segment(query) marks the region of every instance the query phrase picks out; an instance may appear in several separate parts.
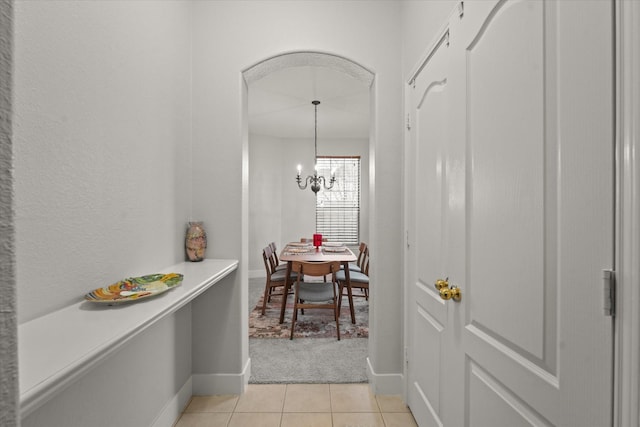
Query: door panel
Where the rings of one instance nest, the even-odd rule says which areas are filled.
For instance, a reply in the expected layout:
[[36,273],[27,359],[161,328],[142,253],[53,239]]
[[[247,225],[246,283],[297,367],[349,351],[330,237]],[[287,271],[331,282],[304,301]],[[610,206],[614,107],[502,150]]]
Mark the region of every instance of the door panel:
[[[466,97],[467,214],[466,219],[467,241],[465,332],[461,341],[464,355],[503,387],[496,397],[513,396],[512,401],[526,402],[529,414],[535,414],[543,425],[605,426],[611,423],[612,346],[611,319],[602,315],[601,269],[613,267],[613,231],[612,58],[612,5],[605,2],[575,5],[571,2],[501,1],[488,10],[469,10],[471,23],[459,35],[465,51]],[[482,425],[483,414],[476,419],[469,413],[470,424]],[[468,407],[481,407],[470,393]],[[471,383],[473,370],[467,370],[467,383]],[[488,397],[485,393],[474,396],[482,401]],[[587,206],[599,212],[583,212]],[[597,65],[593,63],[594,51],[598,57]],[[585,300],[576,306],[575,299]]]
[[408,368],[411,379],[408,392],[408,402],[415,414],[432,425],[442,424],[440,417],[444,367],[442,356],[448,319],[448,310],[433,285],[436,279],[445,277],[446,240],[444,211],[447,194],[445,158],[447,110],[446,53],[446,42],[443,36],[427,67],[415,83],[416,96],[412,106],[413,128],[412,149],[410,167],[415,171],[419,170],[420,178],[411,190],[411,198],[413,217],[412,222],[415,235],[412,241],[413,255],[410,259],[411,272],[409,295],[410,306],[409,329],[412,343],[409,347]]
[[468,212],[467,227],[469,247],[467,293],[474,303],[469,312],[470,322],[527,357],[543,360],[545,319],[544,240],[545,217],[544,212],[545,163],[544,112],[543,27],[542,4],[538,2],[518,3],[509,2],[495,9],[467,49],[467,121],[470,131],[467,141]]
[[542,417],[527,404],[521,400],[517,394],[510,390],[477,365],[471,363],[469,367],[470,376],[469,387],[469,401],[471,405],[469,412],[470,426],[484,427],[491,426],[526,427],[537,426],[552,426],[549,422]]
[[[557,241],[557,178],[558,154],[556,121],[548,118],[556,116],[554,56],[556,39],[554,32],[542,33],[547,22],[555,22],[555,8],[546,8],[543,2],[512,2],[497,2],[492,10],[478,15],[477,30],[465,34],[467,74],[467,127],[472,130],[467,136],[467,241],[468,247],[466,292],[473,304],[467,306],[465,335],[468,354],[519,400],[530,402],[554,420],[561,419],[561,414],[555,407],[559,398],[559,379],[557,375]],[[469,405],[477,405],[470,394]]]
[[440,386],[441,358],[441,350],[443,346],[443,336],[444,326],[419,306],[416,311],[416,325],[418,330],[422,331],[424,338],[421,342],[415,342],[415,354],[423,365],[423,369],[417,370],[414,384],[415,390],[429,407],[432,416],[436,418],[440,407],[440,398],[441,390]]
[[[614,238],[613,3],[528,0],[481,1],[464,3],[464,16],[452,15],[447,27],[448,41],[436,46],[417,77],[411,95],[412,118],[409,182],[415,182],[406,205],[411,213],[410,234],[415,243],[408,252],[409,365],[407,371],[409,404],[420,426],[553,426],[604,427],[612,424],[613,319],[603,316],[601,270],[614,268]],[[447,277],[462,290],[462,300],[443,302],[433,287],[434,280]]]
[[[604,24],[603,33],[579,40],[575,37],[612,14],[605,2],[587,7],[558,2],[497,2],[491,11],[477,14],[476,30],[464,34],[467,92],[467,180],[468,185],[467,212],[468,255],[467,262],[467,294],[471,303],[467,308],[463,342],[465,354],[543,419],[554,425],[605,426],[611,422],[610,394],[611,378],[611,322],[600,313],[600,269],[612,267],[613,148],[611,144],[611,105],[607,99],[599,100],[592,91],[611,94],[611,48],[596,39],[603,38],[611,43],[611,28]],[[599,45],[600,67],[583,63],[593,51],[580,48],[585,42]],[[579,212],[590,200],[598,200],[597,216]],[[508,282],[497,280],[488,265],[500,264]],[[590,169],[602,174],[598,183],[586,175]],[[590,301],[578,307],[571,301],[577,297]],[[604,345],[598,353],[590,353],[598,342]],[[592,102],[603,108],[592,112]],[[573,385],[580,383],[587,387],[581,391]],[[491,206],[493,218],[482,206]],[[477,406],[470,394],[468,406]],[[502,65],[489,70],[489,62]],[[581,231],[573,225],[578,222],[584,226]],[[575,115],[586,122],[573,122]],[[501,165],[496,165],[494,158],[501,158]],[[590,75],[584,81],[577,75]]]

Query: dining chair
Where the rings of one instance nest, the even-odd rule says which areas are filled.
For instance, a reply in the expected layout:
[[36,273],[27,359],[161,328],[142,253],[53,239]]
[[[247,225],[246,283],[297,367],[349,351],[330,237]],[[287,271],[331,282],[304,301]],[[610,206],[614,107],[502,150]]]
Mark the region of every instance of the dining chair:
[[[286,269],[277,271],[273,270],[272,252],[271,247],[267,245],[262,251],[263,260],[266,274],[266,280],[262,308],[262,315],[264,315],[266,310],[266,304],[271,301],[271,296],[281,295],[284,299],[292,292],[285,292]],[[281,288],[278,293],[273,290],[277,288]]]
[[[336,323],[337,339],[340,340],[339,312],[337,288],[339,286],[336,280],[336,273],[340,268],[340,264],[338,261],[318,262],[299,262],[295,261],[292,266],[292,271],[296,273],[297,277],[294,286],[294,303],[290,339],[293,339],[299,309],[328,309],[333,310],[334,316]],[[330,277],[331,281],[317,281],[302,282],[302,276],[325,277]]]
[[[350,268],[349,275],[349,279],[348,284],[346,278],[345,271],[341,270],[336,273],[336,278],[339,284],[339,299],[338,306],[341,307],[342,299],[344,295],[349,296],[347,287],[350,286],[352,291],[351,294],[352,297],[364,297],[368,302],[369,294],[369,252],[367,247],[362,263],[362,271],[352,271]],[[357,289],[361,290],[361,294],[354,294],[352,290]],[[350,304],[352,304],[352,300],[349,300]],[[343,292],[347,289],[347,293]]]
[[276,271],[285,270],[286,270],[288,264],[284,263],[280,263],[277,253],[277,250],[275,242],[271,242],[269,245],[270,249],[271,247],[272,255]]
[[[359,252],[357,260],[355,264],[350,263],[349,266],[349,270],[352,271],[358,271],[358,272],[362,271],[364,260],[368,255],[368,246],[365,242],[361,242],[359,246]],[[344,268],[344,266],[341,267]]]

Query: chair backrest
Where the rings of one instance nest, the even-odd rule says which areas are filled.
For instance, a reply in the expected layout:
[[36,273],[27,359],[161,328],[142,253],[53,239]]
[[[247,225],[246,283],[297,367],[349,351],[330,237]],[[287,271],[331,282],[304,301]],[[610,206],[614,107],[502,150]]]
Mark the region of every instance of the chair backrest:
[[271,250],[269,246],[268,246],[264,248],[263,248],[262,252],[263,260],[267,276],[269,276],[272,274],[271,259],[270,261],[271,254]]
[[367,276],[369,276],[369,251],[367,246],[366,251],[366,253],[362,260],[361,271],[363,273]]
[[275,242],[271,242],[269,245],[272,251],[273,257],[275,261],[275,265],[279,265],[280,263],[279,259],[278,258],[276,246]]
[[356,264],[362,271],[363,267],[363,262],[366,257],[368,253],[368,247],[366,243],[362,242],[361,242],[359,246],[359,253],[358,258]]
[[340,262],[338,261],[312,262],[296,261],[292,263],[292,271],[298,273],[298,282],[303,275],[310,276],[323,276],[332,275],[333,281],[335,281],[335,273],[340,270]]
[[274,255],[275,254],[271,246],[266,247],[267,251],[267,255],[270,267],[270,268],[272,274],[276,272],[278,264]]

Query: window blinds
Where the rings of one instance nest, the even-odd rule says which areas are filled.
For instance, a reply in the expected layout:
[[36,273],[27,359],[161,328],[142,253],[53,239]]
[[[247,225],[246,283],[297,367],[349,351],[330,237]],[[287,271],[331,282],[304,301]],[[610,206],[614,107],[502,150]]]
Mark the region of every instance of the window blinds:
[[318,174],[328,179],[333,171],[336,178],[336,182],[331,190],[322,189],[317,193],[316,202],[316,231],[329,241],[336,241],[351,245],[357,245],[359,240],[360,194],[360,157],[317,157],[317,164]]

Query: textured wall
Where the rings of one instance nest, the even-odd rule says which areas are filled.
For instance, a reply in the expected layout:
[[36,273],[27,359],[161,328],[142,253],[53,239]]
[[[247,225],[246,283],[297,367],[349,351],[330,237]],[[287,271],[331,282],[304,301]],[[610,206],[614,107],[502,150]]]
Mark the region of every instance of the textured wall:
[[[17,295],[20,323],[81,299],[84,293],[127,276],[152,273],[184,260],[184,235],[191,208],[191,85],[190,81],[191,3],[182,1],[23,1],[15,3],[14,44],[14,157]],[[151,426],[166,404],[191,377],[191,314],[189,306],[144,333],[21,422],[26,426]],[[135,310],[133,305],[121,309]]]
[[17,426],[18,379],[16,330],[17,326],[16,311],[14,234],[13,219],[12,137],[12,58],[13,2],[9,0],[1,0],[0,5],[0,374],[0,425],[7,427]]
[[15,42],[14,125],[16,233],[19,321],[23,322],[79,300],[89,290],[115,282],[123,277],[152,273],[158,269],[184,260],[184,235],[190,212],[191,107],[190,102],[190,3],[180,1],[136,1],[123,2],[95,1],[17,2],[15,8]]

